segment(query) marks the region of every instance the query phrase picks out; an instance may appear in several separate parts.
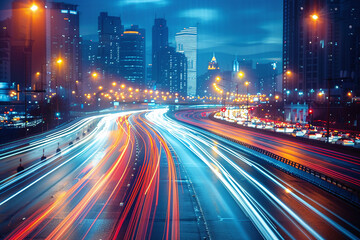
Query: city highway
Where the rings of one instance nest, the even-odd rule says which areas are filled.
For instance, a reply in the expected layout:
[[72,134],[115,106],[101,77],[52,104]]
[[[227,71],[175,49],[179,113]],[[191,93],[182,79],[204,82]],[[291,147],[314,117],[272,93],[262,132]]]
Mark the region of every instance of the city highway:
[[[7,239],[260,239],[357,239],[360,235],[360,227],[357,218],[360,214],[359,209],[320,189],[314,189],[313,185],[284,173],[257,158],[242,151],[241,146],[198,128],[170,119],[166,114],[166,109],[143,111],[129,111],[104,114],[86,136],[67,148],[63,147],[60,153],[49,155],[45,161],[36,161],[19,174],[14,174],[0,183],[0,239]],[[38,149],[15,153],[8,158],[18,159],[20,155],[24,158],[31,158],[32,151],[39,151],[45,145]],[[7,158],[2,158],[0,162],[1,166],[7,162]]]
[[[37,239],[116,239],[131,238],[144,239],[150,236],[179,239],[180,230],[179,217],[179,199],[183,200],[190,199],[190,194],[178,197],[177,176],[172,156],[164,140],[145,124],[138,122],[135,112],[121,113],[104,115],[86,141],[75,144],[70,148],[50,157],[35,167],[27,169],[10,179],[1,183],[0,188],[0,239],[22,239],[26,238]],[[196,233],[197,229],[194,223],[195,229],[188,228]],[[163,160],[168,164],[162,165]]]
[[258,234],[267,239],[341,239],[345,238],[356,239],[360,236],[359,225],[356,216],[360,213],[359,209],[320,189],[315,189],[313,185],[282,172],[258,158],[244,153],[239,145],[203,130],[180,123],[156,112],[147,113],[149,119],[155,124],[157,128],[169,142],[177,153],[193,184],[204,213],[204,217],[210,232],[210,236],[220,239],[236,238],[241,235],[241,239],[256,239]]
[[304,165],[312,169],[339,180],[355,188],[360,189],[360,158],[356,156],[350,155],[319,147],[310,144],[291,141],[280,137],[271,136],[267,134],[249,130],[239,128],[227,125],[217,122],[211,120],[207,117],[202,117],[201,114],[205,110],[186,110],[175,113],[176,119],[201,128],[209,130],[215,133],[221,134],[266,150],[283,157]]

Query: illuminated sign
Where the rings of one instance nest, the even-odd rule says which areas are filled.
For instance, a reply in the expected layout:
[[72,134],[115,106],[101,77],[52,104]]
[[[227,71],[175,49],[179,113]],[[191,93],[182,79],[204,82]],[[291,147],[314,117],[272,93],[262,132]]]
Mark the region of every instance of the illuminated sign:
[[77,11],[70,10],[70,14],[72,14],[76,15],[77,13]]
[[61,10],[61,13],[68,13],[68,10]]

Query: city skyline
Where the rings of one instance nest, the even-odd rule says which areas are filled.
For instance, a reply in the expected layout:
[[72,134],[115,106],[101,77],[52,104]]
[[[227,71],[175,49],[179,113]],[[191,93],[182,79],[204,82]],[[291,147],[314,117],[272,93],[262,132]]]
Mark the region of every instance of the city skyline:
[[[256,62],[280,61],[282,48],[282,1],[280,0],[270,2],[262,0],[261,4],[250,1],[232,2],[218,3],[214,1],[183,1],[183,3],[167,1],[123,1],[122,4],[118,3],[103,3],[99,6],[96,5],[96,1],[90,1],[76,0],[68,3],[77,4],[80,15],[80,33],[84,39],[98,41],[97,26],[97,18],[101,12],[107,12],[111,16],[116,16],[120,17],[123,25],[127,27],[132,24],[136,24],[146,29],[150,34],[154,17],[163,18],[164,16],[167,21],[169,29],[169,40],[170,46],[175,46],[175,34],[185,27],[198,27],[199,41],[199,49],[198,53],[199,59],[199,71],[205,72],[209,57],[211,58],[212,52],[216,51],[218,60],[222,65],[223,69],[231,70],[232,65],[233,55],[237,55],[242,58],[252,59]],[[148,34],[146,45],[147,62],[151,63],[151,36]],[[10,16],[5,10],[11,8],[10,0],[0,3],[0,6],[3,11],[2,17]],[[170,11],[175,14],[167,14]],[[96,6],[96,8],[91,8],[91,6]],[[131,11],[126,10],[131,7]],[[234,9],[239,9],[236,11],[231,11]]]
[[118,0],[114,1],[80,0],[51,1],[45,0],[2,0],[0,9],[11,9],[11,14],[1,11],[0,33],[0,239],[172,239],[360,239],[360,89],[360,0],[251,0],[229,1],[207,0]]

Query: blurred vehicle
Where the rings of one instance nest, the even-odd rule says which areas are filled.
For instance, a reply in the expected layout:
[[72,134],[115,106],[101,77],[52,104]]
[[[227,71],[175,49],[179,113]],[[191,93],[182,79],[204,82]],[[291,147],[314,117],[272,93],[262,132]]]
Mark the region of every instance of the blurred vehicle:
[[305,133],[300,129],[295,129],[294,131],[293,129],[292,136],[297,137],[304,137]]
[[334,131],[333,133],[332,131],[333,141],[334,142],[335,142],[342,137],[340,133],[338,131]]
[[276,132],[285,132],[285,128],[282,126],[276,126],[275,129]]
[[349,138],[341,138],[336,141],[334,142],[337,144],[339,144],[345,146],[353,146],[355,145],[355,141],[353,139]]
[[311,139],[316,139],[316,140],[321,138],[322,136],[319,132],[311,130],[308,130],[305,135],[304,137]]
[[360,144],[360,134],[350,134],[350,136],[349,137],[354,140],[355,144]]

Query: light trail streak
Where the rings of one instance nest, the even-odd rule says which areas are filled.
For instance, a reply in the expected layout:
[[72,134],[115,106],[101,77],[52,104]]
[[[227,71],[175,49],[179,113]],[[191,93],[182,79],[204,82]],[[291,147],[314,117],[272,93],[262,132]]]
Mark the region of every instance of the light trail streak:
[[[252,184],[267,196],[271,202],[285,211],[284,214],[295,220],[294,225],[298,224],[304,228],[314,237],[318,239],[322,239],[322,237],[288,206],[277,197],[271,191],[241,168],[221,152],[223,151],[242,161],[252,167],[253,167],[264,176],[279,186],[285,191],[290,189],[288,184],[284,185],[274,178],[272,174],[263,168],[257,163],[246,158],[230,149],[228,149],[220,144],[215,147],[215,140],[208,137],[197,130],[179,124],[162,115],[166,111],[159,111],[156,113],[152,112],[147,114],[148,119],[154,123],[159,128],[167,131],[180,141],[204,162],[223,183],[235,198],[242,197],[237,201],[241,204],[246,203],[246,207],[242,206],[252,218],[252,220],[264,237],[270,237],[279,236],[275,230],[274,236],[269,236],[265,235],[271,228],[271,223],[267,222],[268,229],[261,228],[263,223],[266,222],[266,216],[261,216],[260,211],[256,210],[254,199],[249,193],[245,191],[235,179],[218,160],[211,156],[200,144],[203,144],[217,153],[219,157],[227,162],[235,170],[244,177]],[[324,214],[305,200],[294,193],[290,190],[289,194],[297,201],[308,208],[311,212],[324,220],[343,234],[349,238],[356,239],[356,236]],[[257,202],[255,203],[262,209],[266,208]],[[306,237],[307,234],[297,227]],[[327,210],[320,205],[316,205],[324,210]],[[228,143],[234,147],[234,143]],[[327,213],[334,215],[330,211]],[[357,228],[353,229],[359,232]],[[294,191],[300,192],[298,189]],[[244,195],[239,194],[244,192]],[[253,214],[258,213],[257,216]],[[271,215],[270,218],[274,219]]]
[[360,158],[359,158],[342,153],[306,144],[299,143],[276,137],[263,134],[218,123],[208,119],[200,118],[199,116],[202,111],[185,111],[175,114],[176,118],[183,122],[203,128],[213,132],[222,134],[263,149],[291,160],[307,166],[317,171],[337,179],[347,182],[356,186],[360,186],[360,178],[352,176],[358,173],[347,166],[346,164],[352,164],[358,166],[360,163]]

